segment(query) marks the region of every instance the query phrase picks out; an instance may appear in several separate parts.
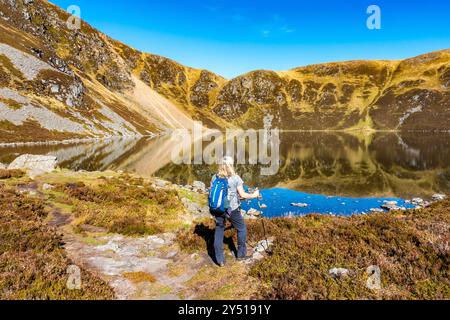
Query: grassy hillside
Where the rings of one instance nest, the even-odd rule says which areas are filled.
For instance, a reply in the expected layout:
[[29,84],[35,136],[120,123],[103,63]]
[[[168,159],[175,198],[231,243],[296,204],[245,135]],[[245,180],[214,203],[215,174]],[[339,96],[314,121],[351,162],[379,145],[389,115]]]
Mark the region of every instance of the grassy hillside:
[[[0,142],[59,140],[91,137],[153,135],[175,127],[189,127],[191,119],[204,121],[205,126],[219,128],[234,126],[261,128],[265,117],[273,118],[272,124],[283,129],[303,130],[346,129],[395,130],[448,130],[450,121],[449,87],[450,83],[450,50],[444,50],[401,61],[354,61],[313,65],[282,72],[259,70],[228,80],[209,71],[190,68],[164,57],[141,52],[110,38],[82,21],[80,31],[67,28],[68,13],[45,0],[23,1],[0,0]],[[171,117],[176,117],[176,123],[167,120]],[[144,102],[135,96],[146,97]]]
[[450,50],[443,50],[403,61],[354,61],[314,65],[298,68],[284,72],[277,72],[261,70],[252,72],[231,80],[221,90],[213,107],[214,112],[245,127],[261,128],[264,117],[268,115],[273,117],[273,124],[283,129],[304,130],[343,129],[406,130],[416,129],[423,130],[447,130],[450,119],[450,104],[449,79]]

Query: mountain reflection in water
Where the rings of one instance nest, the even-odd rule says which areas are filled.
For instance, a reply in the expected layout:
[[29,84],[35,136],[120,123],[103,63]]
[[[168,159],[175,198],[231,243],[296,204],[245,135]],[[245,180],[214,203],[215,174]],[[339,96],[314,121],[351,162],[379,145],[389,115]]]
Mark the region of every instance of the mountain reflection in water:
[[[280,132],[280,170],[273,176],[260,176],[260,165],[238,165],[237,170],[249,186],[257,186],[261,189],[279,187],[319,194],[364,197],[392,196],[399,197],[428,196],[437,192],[450,193],[450,133],[411,132],[393,133],[355,134],[340,132]],[[138,173],[145,176],[155,175],[179,184],[192,183],[195,179],[207,183],[215,169],[212,165],[178,165],[171,162],[171,152],[177,142],[170,135],[153,139],[120,139],[71,145],[35,146],[13,147],[0,148],[0,162],[9,163],[17,156],[23,153],[57,155],[60,167],[76,170],[101,171],[111,169]]]

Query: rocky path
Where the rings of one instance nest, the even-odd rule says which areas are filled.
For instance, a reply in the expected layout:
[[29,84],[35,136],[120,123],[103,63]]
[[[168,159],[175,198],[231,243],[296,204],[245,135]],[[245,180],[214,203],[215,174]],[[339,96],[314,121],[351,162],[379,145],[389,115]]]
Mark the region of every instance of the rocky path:
[[[249,266],[235,261],[228,252],[228,260],[234,266],[226,266],[233,272],[224,272],[216,266],[206,252],[189,254],[181,251],[175,240],[176,235],[172,233],[165,233],[156,235],[139,237],[129,237],[117,234],[108,234],[100,228],[87,225],[83,227],[87,233],[76,234],[69,230],[70,217],[61,213],[58,208],[53,208],[52,213],[53,218],[49,223],[58,228],[63,234],[64,247],[69,257],[76,265],[81,266],[93,272],[106,281],[114,289],[117,300],[146,300],[150,299],[165,300],[213,298],[220,298],[224,287],[238,283],[242,279],[248,281],[247,273]],[[252,291],[243,294],[251,295]]]
[[[73,214],[73,208],[64,202],[64,198],[55,199],[59,192],[53,184],[57,181],[74,181],[72,174],[61,173],[54,176],[40,177],[32,181],[28,180],[13,185],[19,193],[42,199],[49,211],[46,222],[62,234],[64,247],[70,260],[76,265],[92,272],[107,282],[114,290],[116,299],[143,299],[248,299],[254,296],[257,287],[256,280],[248,275],[251,263],[263,258],[264,247],[257,245],[253,257],[248,265],[235,260],[230,250],[225,251],[227,263],[224,269],[216,266],[206,250],[199,249],[189,253],[180,249],[174,231],[152,235],[138,236],[128,236],[111,233],[101,227],[75,222],[80,218]],[[185,196],[180,199],[188,212],[186,220],[187,225],[196,219],[203,218],[207,215],[200,200],[202,194],[188,189],[178,191]],[[156,188],[164,188],[167,183],[155,179]],[[204,185],[195,185],[190,189],[204,189]]]
[[[198,255],[187,255],[180,252],[174,242],[175,235],[169,233],[156,236],[133,238],[120,235],[109,235],[86,238],[80,238],[74,235],[66,235],[64,239],[66,243],[65,247],[70,257],[76,264],[80,264],[96,273],[113,287],[118,299],[193,299],[195,295],[187,296],[183,295],[187,288],[186,282],[190,280],[200,268],[211,264],[206,257]],[[180,274],[174,273],[173,268],[178,268],[184,271]]]

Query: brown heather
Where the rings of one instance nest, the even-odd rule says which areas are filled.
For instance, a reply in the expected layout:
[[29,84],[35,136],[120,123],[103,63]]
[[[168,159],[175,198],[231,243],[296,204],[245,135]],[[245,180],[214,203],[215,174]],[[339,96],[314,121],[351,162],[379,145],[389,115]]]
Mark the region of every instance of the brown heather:
[[[272,253],[265,259],[252,267],[250,274],[260,280],[258,294],[253,298],[274,299],[450,299],[449,258],[450,199],[428,208],[406,212],[396,212],[385,214],[374,214],[349,217],[336,217],[320,215],[312,215],[296,218],[279,218],[265,221],[268,236],[274,236],[276,240]],[[179,233],[178,240],[183,249],[190,252],[204,250],[212,245],[214,228],[214,224],[209,221],[197,223],[191,230],[185,230]],[[369,290],[366,286],[367,276],[366,269],[371,265],[378,265],[381,270],[382,289],[378,291]],[[248,221],[249,244],[253,244],[264,238],[261,221]],[[350,269],[350,276],[335,280],[329,274],[329,270],[335,266]],[[230,229],[226,234],[226,244],[236,235]]]
[[81,270],[82,284],[82,290],[70,290],[65,286],[68,278],[67,267],[73,263],[67,258],[62,245],[62,240],[60,235],[44,221],[48,213],[42,200],[27,197],[4,185],[0,185],[0,299],[64,299],[110,299],[114,297],[112,289],[104,282],[84,269]]

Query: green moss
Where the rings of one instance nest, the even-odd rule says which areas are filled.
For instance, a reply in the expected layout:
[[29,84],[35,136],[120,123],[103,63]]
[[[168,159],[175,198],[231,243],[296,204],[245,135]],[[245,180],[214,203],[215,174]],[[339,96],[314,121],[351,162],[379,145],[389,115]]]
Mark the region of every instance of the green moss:
[[179,189],[178,192],[180,198],[185,198],[192,202],[196,203],[202,206],[206,205],[207,203],[207,199],[206,195],[203,195],[193,191],[183,189]]

